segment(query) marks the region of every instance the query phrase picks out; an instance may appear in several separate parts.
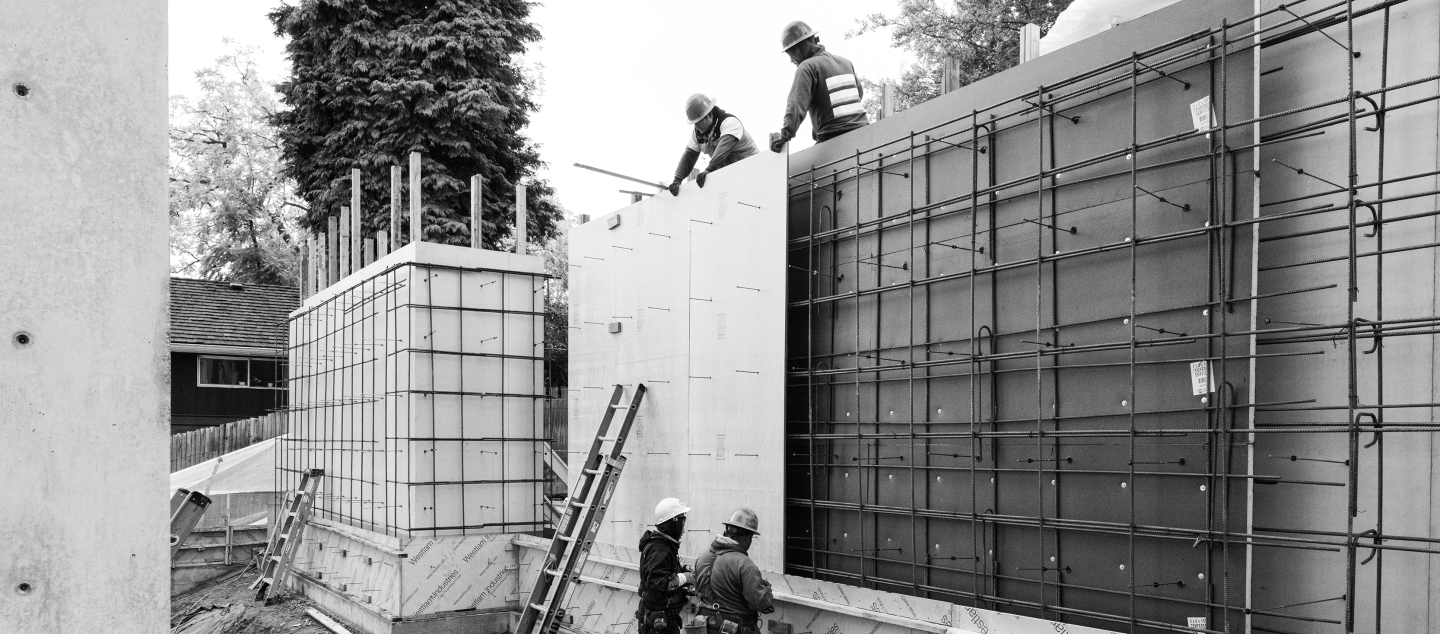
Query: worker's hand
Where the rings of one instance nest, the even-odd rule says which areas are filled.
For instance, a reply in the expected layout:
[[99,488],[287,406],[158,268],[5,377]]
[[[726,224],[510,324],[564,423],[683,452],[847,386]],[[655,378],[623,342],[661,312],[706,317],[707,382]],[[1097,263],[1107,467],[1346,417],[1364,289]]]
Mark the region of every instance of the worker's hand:
[[701,172],[696,176],[695,180],[697,184],[700,188],[703,188],[705,184],[708,172]]
[[680,181],[676,180],[671,183],[667,189],[674,196],[678,196],[679,189],[680,185]]
[[772,152],[779,153],[782,151],[786,141],[781,133],[771,133],[769,136],[769,147]]

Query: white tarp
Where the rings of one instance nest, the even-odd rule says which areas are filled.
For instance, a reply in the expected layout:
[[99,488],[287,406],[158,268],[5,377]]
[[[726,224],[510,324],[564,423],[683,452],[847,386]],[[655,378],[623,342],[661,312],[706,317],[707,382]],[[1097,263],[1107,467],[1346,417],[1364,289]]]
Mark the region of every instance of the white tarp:
[[1180,0],[1076,0],[1061,12],[1052,28],[1039,41],[1039,54],[1044,55],[1102,32],[1114,26],[1135,19]]
[[179,488],[195,491],[206,492],[208,483],[208,497],[235,493],[276,492],[275,463],[277,443],[282,436],[260,442],[173,473],[170,478],[170,490],[172,495]]

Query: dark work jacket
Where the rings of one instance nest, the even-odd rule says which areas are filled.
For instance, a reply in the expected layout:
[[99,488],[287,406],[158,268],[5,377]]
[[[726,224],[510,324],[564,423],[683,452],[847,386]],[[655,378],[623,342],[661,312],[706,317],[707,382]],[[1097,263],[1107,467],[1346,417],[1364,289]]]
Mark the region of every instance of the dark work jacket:
[[716,537],[709,550],[697,559],[695,568],[696,582],[703,607],[715,609],[727,616],[739,618],[742,625],[753,625],[757,622],[759,614],[773,608],[773,601],[770,583],[764,579],[758,568],[735,540],[722,535]]
[[812,135],[817,142],[823,142],[845,133],[868,125],[868,117],[862,106],[863,87],[851,61],[830,53],[821,45],[817,51],[798,65],[787,101],[781,134],[785,140],[793,139],[808,112],[811,118]]
[[679,612],[687,601],[687,597],[681,587],[679,575],[684,573],[678,557],[678,541],[656,530],[647,530],[640,539],[639,548],[641,555],[639,567],[640,575],[639,591],[642,609],[646,611],[656,611]]

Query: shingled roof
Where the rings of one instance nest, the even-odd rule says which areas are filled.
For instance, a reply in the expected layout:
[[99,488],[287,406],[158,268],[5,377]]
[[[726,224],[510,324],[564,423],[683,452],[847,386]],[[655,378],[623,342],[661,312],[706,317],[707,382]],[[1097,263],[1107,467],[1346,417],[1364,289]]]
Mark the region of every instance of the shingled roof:
[[249,284],[243,285],[228,282],[172,277],[170,281],[170,342],[173,347],[183,345],[276,348],[286,346],[284,325],[289,313],[300,306],[299,291],[294,287]]

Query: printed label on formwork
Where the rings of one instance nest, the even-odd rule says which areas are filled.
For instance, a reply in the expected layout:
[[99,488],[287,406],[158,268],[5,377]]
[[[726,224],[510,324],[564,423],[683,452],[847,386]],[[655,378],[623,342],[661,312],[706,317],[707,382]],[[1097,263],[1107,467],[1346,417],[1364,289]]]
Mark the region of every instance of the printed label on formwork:
[[1212,127],[1214,119],[1210,96],[1206,96],[1197,101],[1193,102],[1190,106],[1192,121],[1196,130],[1201,131],[1209,130]]
[[1208,629],[1208,617],[1187,617],[1187,626],[1189,629],[1202,630]]
[[1215,387],[1213,378],[1213,367],[1210,361],[1197,361],[1190,364],[1191,377],[1192,383],[1192,394],[1197,396],[1205,394],[1207,392],[1215,392]]

